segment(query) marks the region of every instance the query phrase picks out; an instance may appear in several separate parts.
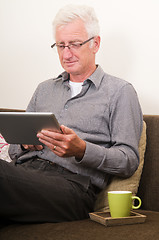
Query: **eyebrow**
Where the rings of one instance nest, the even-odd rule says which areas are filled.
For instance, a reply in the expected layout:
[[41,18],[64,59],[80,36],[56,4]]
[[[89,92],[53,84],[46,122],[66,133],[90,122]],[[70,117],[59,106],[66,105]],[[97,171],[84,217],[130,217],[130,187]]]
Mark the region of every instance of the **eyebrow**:
[[[82,42],[82,40],[76,39],[77,40],[72,40],[67,43],[71,44],[76,42],[80,42],[78,43]],[[62,42],[57,42],[57,44],[65,44],[65,42],[61,41]]]

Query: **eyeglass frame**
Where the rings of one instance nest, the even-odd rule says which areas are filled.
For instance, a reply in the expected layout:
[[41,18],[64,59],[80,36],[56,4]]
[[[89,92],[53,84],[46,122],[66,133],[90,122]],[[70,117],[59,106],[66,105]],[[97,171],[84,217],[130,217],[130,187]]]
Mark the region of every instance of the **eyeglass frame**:
[[[95,38],[95,37],[96,36],[92,37],[83,42],[78,44],[79,46],[80,47],[87,43],[88,42]],[[67,45],[63,45],[61,44],[61,46],[63,47],[63,51],[67,46],[69,50],[71,50],[70,45],[74,45],[74,43],[71,43]],[[55,44],[51,45],[51,48],[54,48],[56,45],[57,47],[60,46],[60,44],[54,43]]]

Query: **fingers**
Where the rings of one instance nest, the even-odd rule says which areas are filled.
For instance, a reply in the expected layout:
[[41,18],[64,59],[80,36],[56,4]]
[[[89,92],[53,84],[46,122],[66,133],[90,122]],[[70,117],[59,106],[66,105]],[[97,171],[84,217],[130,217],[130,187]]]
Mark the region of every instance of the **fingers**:
[[56,132],[53,130],[43,130],[39,133],[37,134],[37,138],[38,136],[40,142],[41,142],[48,147],[52,151],[57,155],[61,157],[70,157],[74,156],[79,159],[82,159],[83,156],[85,151],[86,145],[85,141],[84,141],[80,138],[77,135],[73,130],[63,125],[61,125],[61,127],[62,133]]
[[38,136],[40,142],[41,142],[49,148],[50,148],[50,150],[54,152],[56,155],[61,156],[65,155],[66,152],[68,148],[68,142],[69,136],[68,131],[69,133],[71,132],[72,134],[72,130],[64,126],[61,126],[62,133],[60,132],[54,132],[56,131],[49,129],[51,130],[43,130],[39,133],[37,134],[37,138]]
[[73,130],[63,125],[60,126],[60,127],[63,133],[66,134],[72,134],[73,132]]
[[35,149],[35,150],[39,150],[39,151],[43,149],[43,146],[41,145],[34,145]]
[[45,141],[51,143],[55,145],[57,144],[57,141],[63,141],[65,137],[64,136],[62,133],[57,132],[50,130],[43,130],[37,134],[37,136],[42,143],[45,143],[42,141]]
[[53,130],[42,130],[39,134],[38,132],[37,136],[39,139],[39,141],[48,146],[51,150],[55,150],[54,147],[55,146],[59,146],[61,148],[67,148],[67,144],[71,141],[71,139],[75,133],[74,132],[73,130],[69,128],[64,126],[65,125],[61,125],[61,127],[62,133],[58,132],[56,132]]
[[43,146],[41,145],[29,145],[23,144],[22,146],[27,150],[36,151],[34,150],[39,150],[39,151],[43,149]]
[[52,133],[49,131],[45,132],[43,131],[37,135],[39,139],[40,143],[41,142],[53,151],[55,152],[56,151],[57,153],[57,147],[59,151],[60,150],[60,146],[62,146],[62,139],[58,136],[57,136],[53,133]]

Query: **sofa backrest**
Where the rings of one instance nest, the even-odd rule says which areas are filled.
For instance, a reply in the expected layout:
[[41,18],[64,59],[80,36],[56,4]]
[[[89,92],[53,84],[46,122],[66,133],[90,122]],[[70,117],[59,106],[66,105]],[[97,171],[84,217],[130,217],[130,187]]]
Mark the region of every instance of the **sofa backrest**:
[[145,160],[142,174],[141,178],[137,195],[142,199],[142,204],[141,208],[145,210],[159,211],[159,115],[144,115],[144,121],[146,122],[147,130],[146,129],[147,140],[145,156]]

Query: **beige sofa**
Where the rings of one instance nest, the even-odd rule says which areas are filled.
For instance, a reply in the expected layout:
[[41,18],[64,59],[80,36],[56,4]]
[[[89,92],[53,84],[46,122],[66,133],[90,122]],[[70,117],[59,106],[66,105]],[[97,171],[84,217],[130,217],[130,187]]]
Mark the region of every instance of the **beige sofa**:
[[[159,239],[159,146],[159,116],[151,115],[144,115],[144,120],[146,124],[143,125],[145,130],[140,141],[139,152],[140,150],[140,166],[134,176],[128,179],[124,180],[115,177],[107,189],[104,190],[98,197],[95,207],[95,211],[107,211],[108,204],[107,199],[107,191],[121,189],[134,191],[132,192],[138,195],[142,200],[142,204],[141,209],[136,212],[146,216],[145,222],[140,224],[135,224],[107,227],[94,221],[87,219],[80,221],[57,223],[29,224],[19,224],[1,225],[0,232],[0,240],[15,239],[22,239],[26,240],[39,239],[54,240],[58,239],[73,240],[89,239],[94,240],[98,239],[121,240],[141,239],[139,240]],[[0,111],[8,111],[10,110],[0,109]],[[146,152],[145,149],[145,138],[146,140]]]

